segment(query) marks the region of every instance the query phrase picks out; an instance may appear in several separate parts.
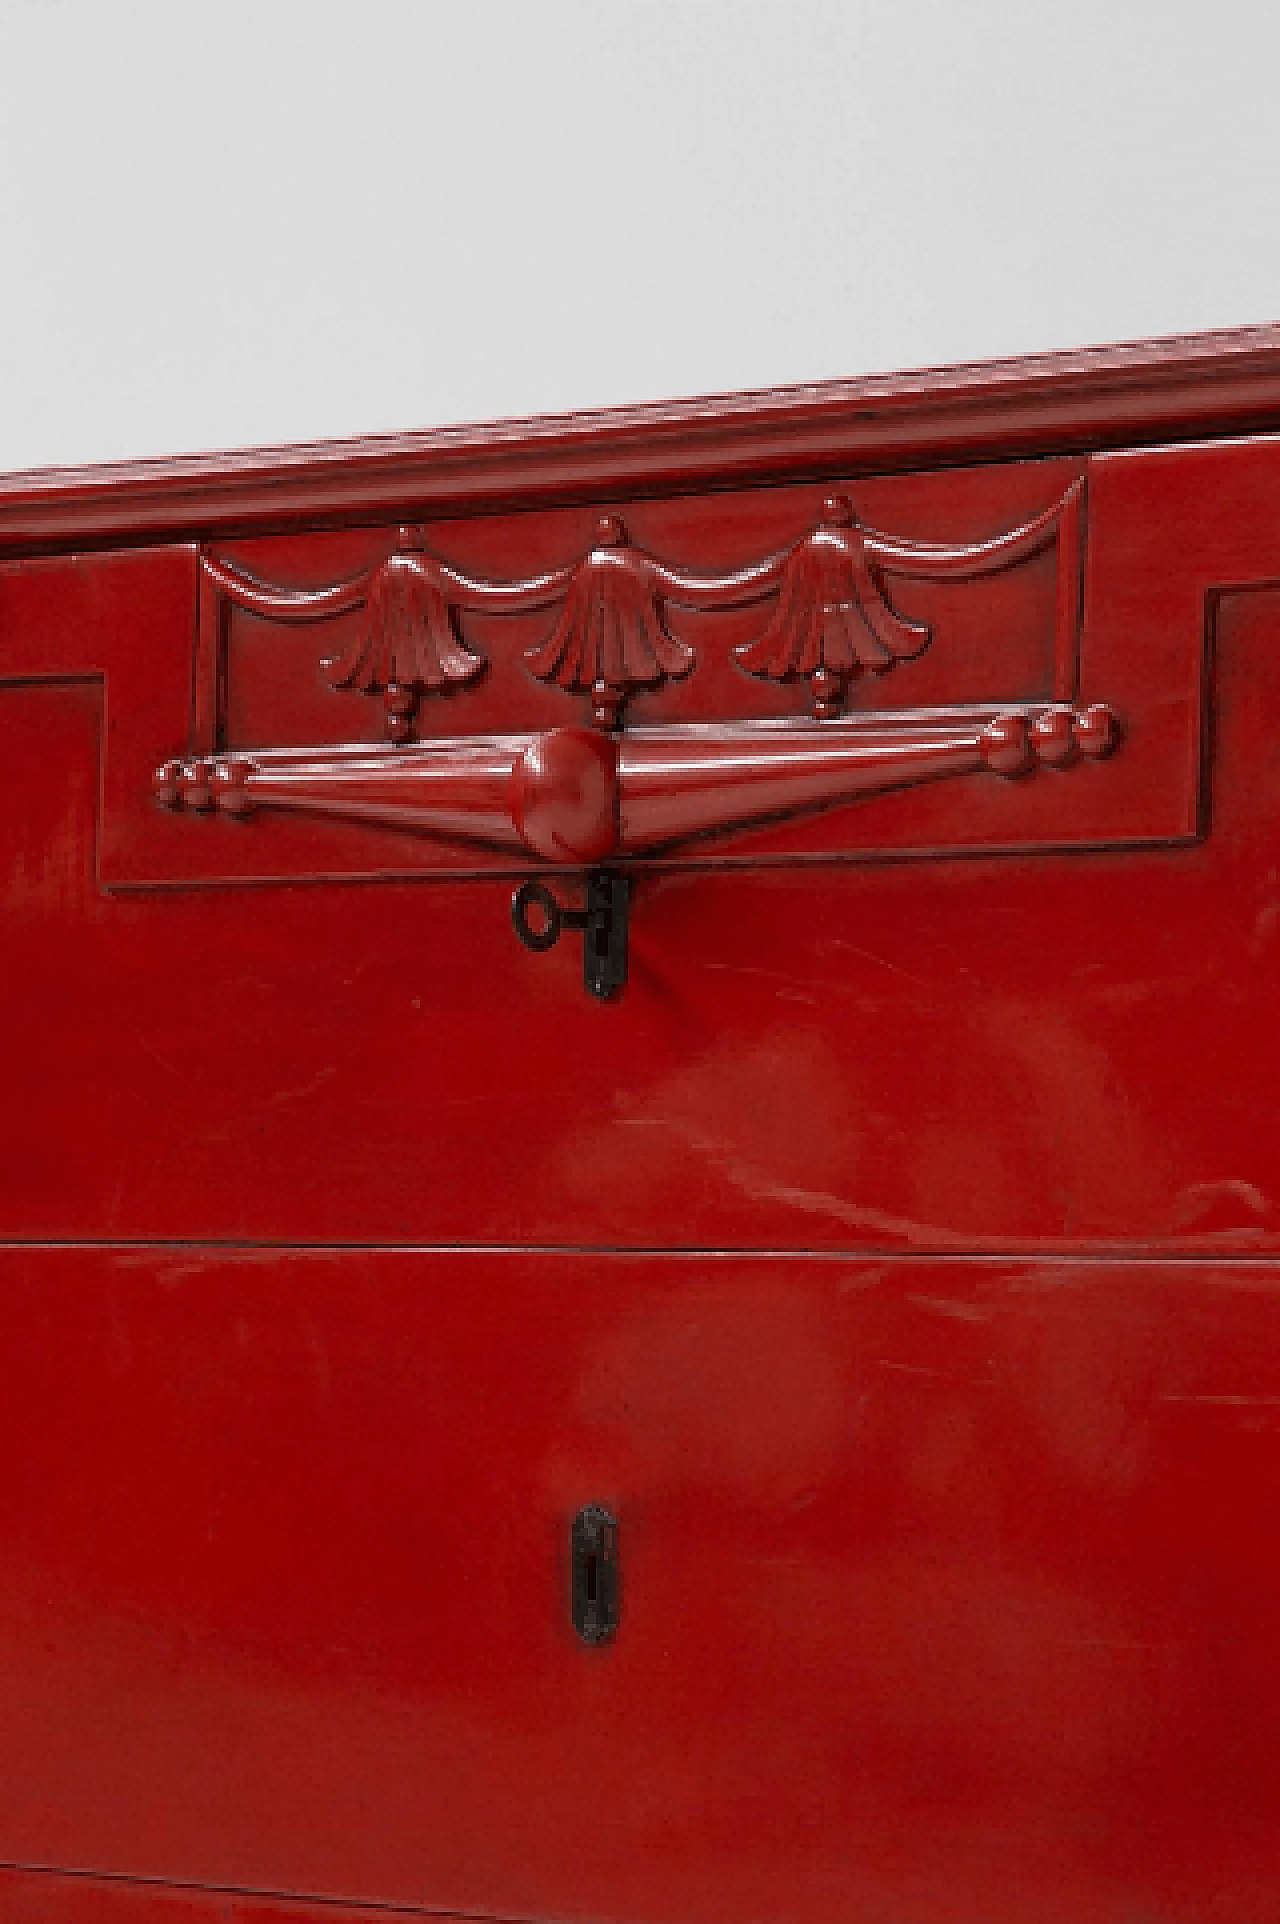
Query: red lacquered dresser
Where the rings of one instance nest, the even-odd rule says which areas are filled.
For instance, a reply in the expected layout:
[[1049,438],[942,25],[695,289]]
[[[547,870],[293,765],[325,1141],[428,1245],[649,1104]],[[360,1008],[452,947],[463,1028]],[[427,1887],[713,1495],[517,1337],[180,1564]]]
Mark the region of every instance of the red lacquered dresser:
[[6,1012],[0,1135],[0,1920],[23,1924],[314,1924],[422,1913],[577,1924],[1265,1924],[1280,1901],[1280,329],[402,440],[9,479],[0,485],[0,971]]

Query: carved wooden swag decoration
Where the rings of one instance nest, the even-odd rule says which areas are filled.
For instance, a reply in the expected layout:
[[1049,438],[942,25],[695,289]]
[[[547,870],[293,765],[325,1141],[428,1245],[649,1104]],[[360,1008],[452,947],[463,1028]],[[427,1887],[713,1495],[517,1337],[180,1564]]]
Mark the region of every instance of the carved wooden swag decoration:
[[[675,566],[632,542],[619,515],[603,514],[586,553],[535,576],[506,580],[477,579],[428,549],[419,530],[403,527],[396,550],[356,577],[319,589],[273,589],[207,554],[201,556],[201,627],[219,635],[229,606],[279,622],[312,623],[361,608],[364,619],[350,647],[321,663],[331,686],[382,694],[392,748],[283,749],[166,763],[155,777],[160,802],[246,815],[258,804],[308,810],[518,850],[560,863],[589,864],[902,784],[988,768],[1009,776],[1111,751],[1118,734],[1110,709],[1075,709],[1084,482],[1077,481],[1045,512],[986,541],[958,544],[905,540],[862,525],[843,494],[825,498],[815,521],[791,544],[728,572],[706,573]],[[931,632],[893,607],[891,580],[970,581],[1014,567],[1054,545],[1058,549],[1051,702],[846,717],[839,711],[856,676],[884,673],[928,647]],[[487,662],[462,634],[460,615],[524,613],[553,610],[550,633],[523,654],[530,674],[590,703],[590,723],[525,734],[413,743],[415,718],[422,699],[476,681]],[[746,675],[808,683],[813,719],[624,727],[627,698],[695,671],[697,652],[667,625],[668,606],[713,613],[760,604],[760,632],[731,650]]]
[[[472,577],[429,551],[413,527],[400,528],[398,549],[372,568],[330,588],[285,591],[261,584],[207,554],[201,557],[202,576],[218,600],[280,622],[316,622],[362,607],[364,622],[352,646],[322,664],[333,687],[383,693],[390,739],[408,741],[420,697],[471,681],[483,671],[485,659],[461,638],[460,613],[521,613],[563,604],[549,638],[525,652],[532,673],[571,692],[590,693],[595,725],[616,729],[629,693],[691,672],[696,652],[666,626],[666,604],[713,613],[778,598],[759,636],[732,651],[746,673],[778,680],[808,679],[816,717],[838,713],[850,681],[861,672],[881,673],[921,652],[930,642],[929,628],[905,619],[893,608],[885,575],[922,580],[971,580],[1010,568],[1057,542],[1064,558],[1068,594],[1075,592],[1083,483],[1078,481],[1059,502],[1024,524],[982,544],[937,544],[894,538],[859,524],[848,497],[834,494],[823,501],[817,523],[792,545],[729,573],[701,574],[665,563],[632,543],[619,515],[600,516],[591,548],[575,561],[532,577],[501,582]],[[1063,605],[1058,618],[1073,630],[1062,646],[1074,641],[1074,606]]]

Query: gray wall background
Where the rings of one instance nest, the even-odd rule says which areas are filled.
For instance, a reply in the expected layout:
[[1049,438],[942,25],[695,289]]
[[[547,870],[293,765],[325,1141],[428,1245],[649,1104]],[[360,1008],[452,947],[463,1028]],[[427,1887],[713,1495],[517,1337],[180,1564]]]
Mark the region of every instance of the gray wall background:
[[1280,7],[1237,0],[1084,0],[1079,4],[920,0],[448,0],[205,0],[0,0],[0,469],[388,430],[822,378],[1264,320],[1280,313]]

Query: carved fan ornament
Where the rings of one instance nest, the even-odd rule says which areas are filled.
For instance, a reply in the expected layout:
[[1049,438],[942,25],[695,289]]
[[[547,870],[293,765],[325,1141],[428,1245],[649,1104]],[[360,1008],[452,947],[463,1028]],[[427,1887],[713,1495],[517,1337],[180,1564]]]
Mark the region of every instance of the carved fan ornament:
[[383,690],[391,739],[408,740],[420,695],[464,684],[478,676],[485,666],[484,658],[465,643],[457,631],[456,616],[444,594],[438,573],[419,552],[392,553],[374,572],[367,591],[362,627],[349,649],[321,664],[333,688],[356,687],[367,693]]
[[620,725],[623,703],[632,689],[659,686],[665,679],[683,677],[694,667],[695,651],[669,632],[665,622],[662,593],[672,578],[650,555],[631,546],[624,524],[616,514],[599,519],[592,548],[573,569],[560,618],[548,640],[525,651],[525,660],[534,675],[574,692],[591,692],[593,721],[610,730]]
[[810,680],[815,715],[823,717],[838,711],[848,680],[861,671],[884,672],[897,662],[921,653],[931,639],[929,627],[905,620],[893,609],[868,552],[868,535],[857,525],[849,500],[835,495],[824,502],[818,526],[790,550],[780,564],[778,608],[760,637],[734,649],[735,660],[749,673],[778,680],[805,677]]

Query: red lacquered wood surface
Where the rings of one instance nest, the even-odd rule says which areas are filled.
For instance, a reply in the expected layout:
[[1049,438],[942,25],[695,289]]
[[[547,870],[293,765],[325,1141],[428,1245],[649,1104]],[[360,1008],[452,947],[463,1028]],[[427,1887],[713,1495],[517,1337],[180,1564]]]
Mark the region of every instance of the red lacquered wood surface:
[[[1254,334],[565,423],[0,484],[0,981],[7,1017],[0,1100],[0,1918],[70,1924],[256,1924],[407,1913],[682,1924],[842,1918],[933,1924],[1252,1924],[1280,1913],[1280,1052],[1275,1025],[1280,869],[1280,344]],[[513,884],[542,877],[570,904],[605,857],[631,877],[629,979],[607,1006],[586,997],[575,944],[532,956],[511,933]],[[622,1603],[615,1636],[588,1647],[571,1624],[570,1525],[588,1504],[617,1518]]]
[[[0,1218],[9,1237],[249,1237],[275,1240],[933,1248],[1114,1244],[1200,1249],[1275,1246],[1280,1144],[1266,1125],[1276,1067],[1273,841],[1280,796],[1271,744],[1280,600],[1264,592],[1227,600],[1217,615],[1211,833],[1186,847],[672,877],[638,890],[627,994],[607,1011],[588,1002],[571,948],[532,958],[512,938],[502,882],[101,893],[92,880],[103,694],[95,682],[12,687],[3,694],[0,824],[9,920],[0,970],[11,1009],[0,1132]],[[1113,761],[1035,780],[1079,791],[1120,767]],[[171,823],[197,840],[220,824],[175,817]]]
[[135,1879],[116,1879],[55,1872],[7,1872],[0,1865],[0,1892],[6,1924],[115,1924],[211,1924],[336,1924],[385,1924],[399,1916],[434,1916],[439,1924],[464,1924],[461,1920],[409,1906],[352,1907],[290,1899],[266,1899],[236,1892],[144,1884]]
[[[152,1252],[117,1248],[11,1255],[0,1302],[5,1555],[0,1570],[1,1795],[10,1860],[511,1915],[734,1920],[745,1916],[970,1918],[1269,1917],[1280,1907],[1280,1531],[1280,1297],[1269,1265],[1210,1263],[621,1257],[600,1254]],[[585,1647],[569,1624],[566,1518],[600,1500],[619,1517],[623,1598],[616,1639]]]

